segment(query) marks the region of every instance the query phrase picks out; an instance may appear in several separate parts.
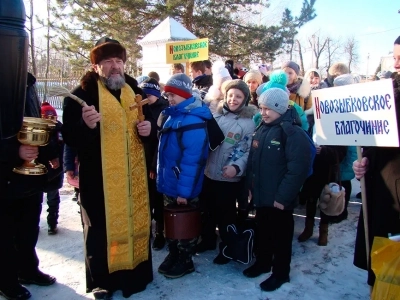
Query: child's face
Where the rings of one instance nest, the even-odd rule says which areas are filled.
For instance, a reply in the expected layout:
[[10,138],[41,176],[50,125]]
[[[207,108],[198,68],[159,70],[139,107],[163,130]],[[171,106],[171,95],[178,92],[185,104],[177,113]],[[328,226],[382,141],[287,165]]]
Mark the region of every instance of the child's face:
[[271,123],[279,118],[281,115],[273,110],[270,109],[266,106],[262,104],[259,105],[259,110],[261,114],[262,118],[263,121],[268,124],[269,123]]
[[288,76],[288,85],[291,84],[293,84],[297,79],[297,75],[295,71],[291,68],[289,67],[285,67],[284,70]]
[[230,110],[233,111],[237,110],[238,108],[242,106],[242,105],[245,100],[245,96],[241,90],[234,88],[232,88],[228,90],[227,95],[227,104]]
[[315,86],[319,85],[320,81],[320,79],[317,75],[316,77],[311,71],[311,73],[309,77],[309,81],[311,85]]
[[251,79],[247,81],[246,82],[246,83],[249,88],[251,92],[255,92],[257,88],[259,85],[257,81],[252,79]]
[[158,98],[156,96],[149,94],[146,95],[150,105],[155,103],[156,102]]
[[170,106],[175,106],[186,100],[186,99],[178,95],[171,93],[166,93],[167,98],[168,96],[168,101]]

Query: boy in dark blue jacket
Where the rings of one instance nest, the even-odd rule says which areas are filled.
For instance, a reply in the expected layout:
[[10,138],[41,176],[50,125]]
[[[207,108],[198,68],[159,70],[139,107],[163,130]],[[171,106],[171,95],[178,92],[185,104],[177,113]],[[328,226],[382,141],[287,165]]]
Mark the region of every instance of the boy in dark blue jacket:
[[308,175],[312,161],[312,152],[310,146],[310,141],[304,130],[299,126],[293,123],[297,114],[293,108],[288,109],[289,101],[288,93],[279,88],[271,88],[261,94],[258,101],[259,108],[261,113],[262,121],[255,131],[249,156],[246,176],[250,193],[251,193],[256,211],[258,251],[255,264],[243,271],[245,276],[252,278],[271,271],[272,275],[259,285],[263,291],[272,291],[277,289],[283,284],[290,281],[289,275],[292,250],[292,242],[294,230],[293,210],[298,203],[297,196]]

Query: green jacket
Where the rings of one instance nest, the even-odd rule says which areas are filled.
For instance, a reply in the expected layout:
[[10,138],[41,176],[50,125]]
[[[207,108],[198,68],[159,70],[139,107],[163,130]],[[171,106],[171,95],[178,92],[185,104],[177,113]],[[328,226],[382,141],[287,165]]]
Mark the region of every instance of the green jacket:
[[296,118],[297,113],[295,109],[289,108],[286,113],[272,123],[268,124],[262,122],[257,128],[254,135],[248,161],[246,174],[248,188],[252,191],[253,199],[255,207],[273,207],[274,200],[283,205],[285,210],[294,209],[297,204],[297,195],[308,175],[312,161],[312,153],[309,139],[304,130],[298,125],[292,123]]

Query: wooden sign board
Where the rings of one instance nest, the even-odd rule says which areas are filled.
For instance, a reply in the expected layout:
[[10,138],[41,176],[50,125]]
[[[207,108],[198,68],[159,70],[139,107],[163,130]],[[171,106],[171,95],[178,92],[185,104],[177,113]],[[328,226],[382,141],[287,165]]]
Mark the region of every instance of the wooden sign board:
[[199,39],[186,41],[182,41],[170,43],[166,43],[166,63],[171,64],[184,62],[188,62],[206,60],[209,58],[208,43],[208,37],[203,39]]

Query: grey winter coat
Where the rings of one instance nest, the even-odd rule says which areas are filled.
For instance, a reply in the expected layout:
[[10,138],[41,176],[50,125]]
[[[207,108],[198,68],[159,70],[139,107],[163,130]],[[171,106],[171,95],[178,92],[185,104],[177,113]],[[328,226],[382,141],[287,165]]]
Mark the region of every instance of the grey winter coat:
[[252,191],[253,199],[255,207],[274,207],[274,201],[283,205],[285,210],[295,209],[297,202],[297,196],[304,182],[308,176],[308,173],[312,164],[312,155],[309,138],[301,127],[292,123],[297,114],[294,109],[288,109],[287,112],[278,119],[269,124],[263,122],[258,126],[254,135],[248,160],[246,177],[248,186]]
[[[234,182],[238,182],[245,173],[246,169],[248,156],[250,149],[252,135],[255,129],[255,125],[252,119],[257,110],[254,106],[245,106],[239,114],[235,114],[224,109],[221,104],[217,107],[217,112],[213,115],[218,124],[225,136],[225,140],[217,149],[209,154],[205,170],[205,175],[212,180]],[[233,164],[239,167],[240,171],[234,178],[226,178],[222,176],[222,167]],[[229,159],[230,154],[232,154],[235,149],[239,150],[237,146],[240,141],[244,141],[240,144],[242,144],[243,155],[236,160]]]

